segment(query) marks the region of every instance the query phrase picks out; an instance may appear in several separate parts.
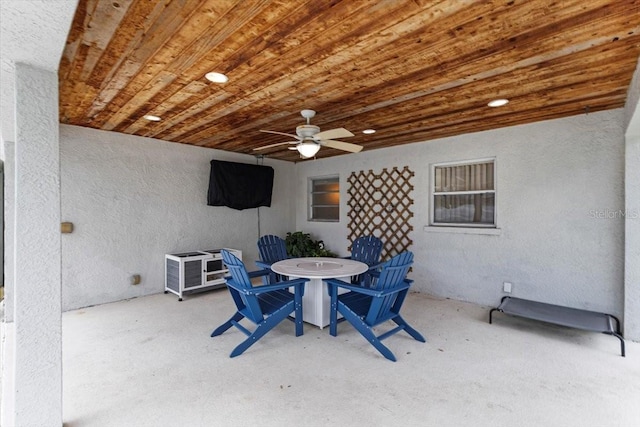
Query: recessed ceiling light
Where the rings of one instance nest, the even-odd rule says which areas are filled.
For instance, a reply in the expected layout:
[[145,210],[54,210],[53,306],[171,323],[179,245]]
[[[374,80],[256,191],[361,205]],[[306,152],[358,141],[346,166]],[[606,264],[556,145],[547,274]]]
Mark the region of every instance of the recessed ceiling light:
[[372,129],[366,129],[362,131],[362,133],[367,134],[372,134],[376,132],[376,130]]
[[158,116],[152,115],[150,114],[148,114],[143,116],[146,120],[153,121],[159,121],[162,119]]
[[217,83],[225,83],[228,81],[228,77],[225,75],[221,73],[214,72],[210,72],[205,75],[205,78],[212,82]]
[[510,100],[504,99],[496,99],[491,101],[487,104],[487,105],[491,107],[498,107],[506,105],[509,101]]

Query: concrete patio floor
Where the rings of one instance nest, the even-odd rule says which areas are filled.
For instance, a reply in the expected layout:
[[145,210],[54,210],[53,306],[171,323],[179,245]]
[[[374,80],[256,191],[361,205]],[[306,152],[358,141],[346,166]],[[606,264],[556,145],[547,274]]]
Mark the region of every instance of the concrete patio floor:
[[286,320],[239,357],[232,359],[227,356],[244,337],[235,327],[216,339],[208,335],[235,311],[228,292],[224,289],[185,297],[180,303],[174,295],[160,294],[63,313],[63,389],[65,426],[259,426],[556,426],[634,426],[640,419],[640,344],[627,341],[627,358],[620,357],[619,341],[614,337],[495,314],[492,326],[488,322],[489,307],[431,297],[414,292],[408,296],[402,316],[427,338],[427,344],[418,342],[401,332],[384,341],[399,360],[394,363],[385,359],[346,322],[339,324],[338,337],[331,337],[328,330],[305,324],[305,335],[295,338],[293,324]]

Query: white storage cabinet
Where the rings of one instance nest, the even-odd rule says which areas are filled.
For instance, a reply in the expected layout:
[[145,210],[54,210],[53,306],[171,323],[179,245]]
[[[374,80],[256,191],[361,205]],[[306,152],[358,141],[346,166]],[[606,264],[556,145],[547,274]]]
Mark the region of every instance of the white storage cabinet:
[[[214,289],[226,286],[226,281],[225,277],[228,271],[222,260],[220,249],[212,249],[214,250],[195,251],[182,253],[170,254],[165,254],[165,293],[171,292],[175,294],[179,297],[179,301],[182,301],[184,293],[189,291]],[[225,248],[241,259],[243,253],[239,250]]]

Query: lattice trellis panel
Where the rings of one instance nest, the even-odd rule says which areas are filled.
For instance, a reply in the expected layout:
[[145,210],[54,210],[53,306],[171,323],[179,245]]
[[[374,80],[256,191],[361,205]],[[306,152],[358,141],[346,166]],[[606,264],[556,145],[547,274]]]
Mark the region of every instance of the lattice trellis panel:
[[413,201],[411,194],[414,188],[410,181],[416,174],[406,166],[401,171],[396,167],[388,171],[385,167],[380,174],[375,174],[372,170],[351,173],[348,179],[349,186],[348,191],[349,199],[347,203],[349,222],[349,243],[362,235],[373,235],[381,238],[384,243],[382,255],[383,260],[409,249],[413,242],[409,237],[409,233],[414,230],[410,222],[413,215],[412,209]]

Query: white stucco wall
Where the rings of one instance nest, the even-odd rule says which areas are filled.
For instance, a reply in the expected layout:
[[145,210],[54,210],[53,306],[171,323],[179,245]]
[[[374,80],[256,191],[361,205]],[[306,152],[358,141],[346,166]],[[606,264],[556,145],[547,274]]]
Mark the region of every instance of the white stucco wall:
[[13,293],[15,277],[14,269],[15,265],[14,256],[15,228],[15,202],[16,198],[15,177],[15,143],[11,142],[3,141],[2,149],[3,153],[4,181],[4,198],[3,202],[4,206],[4,257],[3,261],[5,294],[4,305],[4,322],[13,322],[14,312],[14,293]]
[[[257,208],[239,211],[224,207],[206,206],[206,200],[211,160],[215,159],[255,164],[257,160],[252,156],[235,154],[205,148],[71,126],[62,125],[60,130],[62,220],[74,223],[74,233],[62,235],[62,274],[64,310],[160,292],[164,291],[164,253],[170,253],[226,247],[241,249],[248,267],[253,269],[253,261],[257,259],[258,219]],[[293,168],[290,163],[266,159],[263,164],[274,167],[275,176],[272,206],[260,208],[260,233],[283,235],[293,227],[294,219],[290,199]],[[133,274],[140,274],[143,282],[135,286],[130,283]]]
[[[415,289],[435,295],[495,306],[501,300],[503,281],[512,281],[514,296],[622,315],[623,306],[624,242],[624,197],[624,162],[623,109],[609,111],[471,134],[328,159],[302,162],[297,165],[296,189],[297,195],[296,228],[324,240],[329,248],[344,254],[347,246],[347,178],[352,171],[408,166],[415,171],[413,252],[415,256],[413,276]],[[428,222],[429,202],[429,164],[470,159],[497,157],[497,210],[499,235],[489,235],[423,231]],[[337,173],[341,176],[341,223],[313,223],[306,220],[307,178]]]
[[3,412],[3,424],[22,426],[60,426],[62,417],[62,335],[60,269],[60,165],[59,160],[57,76],[55,72],[17,63],[16,68],[16,104],[15,183],[14,254],[13,313],[15,337],[14,355],[15,369],[15,411],[13,420]]
[[[640,342],[640,214],[627,217],[625,221],[625,292],[624,315],[625,319],[624,332],[625,338]],[[625,204],[627,212],[640,213],[640,136],[627,136],[625,144],[625,169],[626,173],[625,188]]]
[[627,92],[627,98],[624,109],[625,113],[625,134],[629,137],[640,137],[640,59],[639,59]]
[[[627,212],[640,212],[640,73],[640,69],[637,67],[629,87],[625,107],[625,205]],[[624,334],[625,338],[640,341],[640,217],[626,217],[625,224],[625,316]]]

